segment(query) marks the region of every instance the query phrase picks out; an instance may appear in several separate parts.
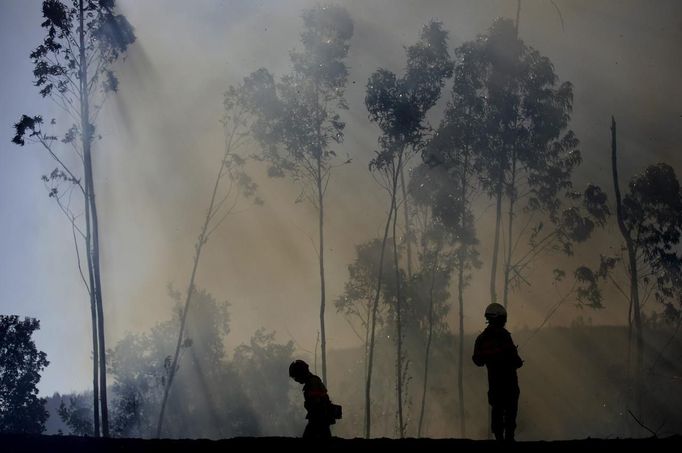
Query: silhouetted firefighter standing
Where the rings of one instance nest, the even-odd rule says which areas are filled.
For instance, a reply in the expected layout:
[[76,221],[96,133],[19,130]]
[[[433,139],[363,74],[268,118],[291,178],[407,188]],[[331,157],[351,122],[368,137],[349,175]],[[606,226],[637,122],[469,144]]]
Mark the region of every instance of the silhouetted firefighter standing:
[[320,378],[309,371],[309,367],[307,363],[301,360],[296,360],[289,365],[289,376],[299,383],[303,384],[304,406],[307,411],[307,415],[308,423],[303,434],[303,438],[331,438],[331,434],[330,425],[335,424],[337,419],[342,418],[342,407],[331,402],[325,386]]
[[504,327],[507,319],[506,309],[498,303],[492,303],[485,309],[485,317],[489,325],[476,339],[472,360],[478,366],[487,366],[489,381],[488,399],[491,406],[491,428],[496,440],[514,441],[514,435],[520,390],[516,370],[522,366],[523,362],[519,356],[510,334]]

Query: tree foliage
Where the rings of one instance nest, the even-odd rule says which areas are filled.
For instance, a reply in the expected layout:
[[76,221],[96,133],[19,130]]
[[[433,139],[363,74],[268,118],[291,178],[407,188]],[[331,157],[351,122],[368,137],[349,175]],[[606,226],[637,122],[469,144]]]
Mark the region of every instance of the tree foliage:
[[45,408],[45,398],[39,398],[37,386],[40,379],[40,374],[49,363],[44,352],[38,350],[32,338],[33,332],[39,329],[40,325],[38,319],[28,318],[20,319],[15,315],[8,316],[0,315],[0,432],[15,432],[40,434],[44,429],[48,414]]
[[654,294],[657,300],[679,310],[682,306],[682,252],[679,247],[682,230],[682,195],[679,182],[672,166],[662,163],[647,167],[642,174],[636,176],[630,181],[629,190],[623,200],[624,220],[627,228],[636,240],[636,245],[647,268],[642,278],[654,285]]
[[368,80],[365,104],[369,112],[369,119],[380,127],[382,135],[379,139],[379,148],[370,164],[370,170],[375,169],[381,171],[395,164],[398,157],[409,146],[418,147],[429,128],[425,122],[427,112],[436,104],[446,80],[452,75],[453,65],[447,46],[447,33],[440,22],[433,21],[423,27],[418,43],[406,48],[407,60],[404,77],[400,77],[383,68],[372,74]]
[[544,216],[554,223],[560,219],[563,192],[571,189],[571,173],[581,161],[577,137],[568,127],[574,94],[570,82],[560,83],[550,60],[520,40],[513,22],[507,19],[498,19],[490,28],[487,33],[459,47],[456,52],[460,62],[456,72],[452,103],[454,115],[464,117],[454,124],[464,125],[472,131],[473,138],[468,137],[466,132],[460,132],[473,147],[475,160],[482,188],[496,201],[496,224],[492,260],[491,285],[491,300],[496,301],[497,266],[502,216],[502,201],[505,197],[509,203],[507,222],[507,248],[503,270],[504,302],[506,306],[509,286],[520,278],[512,244],[518,242],[516,237],[525,233],[525,227],[515,233],[512,228],[522,207],[525,215]]
[[[169,395],[164,435],[169,437],[222,438],[235,436],[294,435],[298,427],[292,413],[295,403],[288,391],[289,385],[286,368],[293,358],[293,347],[291,343],[279,344],[274,341],[274,334],[261,329],[255,332],[249,343],[238,345],[231,359],[225,348],[230,331],[229,303],[218,301],[205,290],[195,290],[192,303],[193,307],[187,317],[187,334],[181,348],[182,360],[175,371],[175,392]],[[126,336],[109,353],[109,370],[113,377],[112,394],[112,434],[122,437],[155,437],[159,410],[171,370],[177,330],[182,313],[181,294],[171,288],[171,295],[175,302],[172,318],[156,325],[150,331]]]
[[93,427],[93,408],[88,406],[86,400],[87,395],[70,395],[67,404],[62,397],[58,410],[58,414],[61,419],[68,428],[70,434],[80,436],[93,436],[94,432]]
[[343,142],[345,125],[339,111],[348,109],[344,95],[348,72],[344,61],[348,53],[350,39],[353,33],[353,23],[345,9],[335,6],[321,6],[303,12],[304,27],[301,37],[303,50],[290,52],[293,70],[278,81],[267,69],[261,68],[246,77],[243,84],[243,100],[249,108],[255,119],[252,132],[262,147],[262,157],[269,165],[268,175],[273,176],[287,176],[304,184],[304,189],[311,202],[318,203],[316,183],[319,178],[326,183],[336,152],[331,146]]

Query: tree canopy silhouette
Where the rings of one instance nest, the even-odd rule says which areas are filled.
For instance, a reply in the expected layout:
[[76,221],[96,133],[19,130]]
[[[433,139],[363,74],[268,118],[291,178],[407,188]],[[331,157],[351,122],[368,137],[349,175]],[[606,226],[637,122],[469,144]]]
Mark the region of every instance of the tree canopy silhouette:
[[346,10],[340,6],[326,5],[304,11],[301,38],[303,50],[290,52],[293,70],[277,82],[267,69],[261,68],[244,79],[244,88],[248,96],[247,102],[256,119],[253,128],[254,135],[263,148],[261,158],[269,163],[268,175],[275,177],[288,177],[301,184],[301,193],[296,202],[306,199],[318,210],[318,241],[317,246],[320,280],[320,309],[319,313],[321,342],[322,380],[328,385],[327,366],[327,342],[325,318],[326,300],[324,221],[325,197],[332,171],[337,166],[350,162],[350,158],[339,160],[333,146],[342,142],[344,137],[345,122],[341,119],[340,111],[348,109],[344,95],[348,72],[345,62],[353,32],[353,22]]
[[37,385],[40,379],[40,374],[49,363],[44,352],[38,350],[32,338],[33,332],[39,329],[40,325],[38,320],[31,318],[20,319],[15,315],[8,316],[0,315],[0,432],[11,432],[39,434],[43,432],[48,415],[45,409],[45,399],[38,397]]
[[508,19],[498,19],[483,36],[462,45],[456,52],[462,64],[455,85],[458,97],[455,102],[462,113],[468,114],[480,140],[476,145],[480,154],[480,179],[483,187],[496,204],[494,242],[492,256],[490,287],[491,302],[497,301],[497,270],[500,245],[503,199],[508,199],[508,206],[505,259],[503,266],[503,304],[507,304],[510,284],[519,277],[512,247],[516,243],[513,226],[518,214],[518,203],[523,199],[528,210],[547,213],[553,219],[561,205],[560,194],[571,187],[570,175],[581,160],[577,139],[572,131],[567,129],[572,109],[573,93],[571,82],[560,83],[550,60],[518,38],[514,23]]

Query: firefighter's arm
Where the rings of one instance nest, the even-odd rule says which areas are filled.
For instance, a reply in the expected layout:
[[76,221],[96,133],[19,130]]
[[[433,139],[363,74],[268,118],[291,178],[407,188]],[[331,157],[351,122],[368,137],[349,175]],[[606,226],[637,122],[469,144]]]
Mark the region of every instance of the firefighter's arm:
[[523,366],[523,361],[520,357],[518,353],[518,346],[513,343],[510,333],[506,342],[506,351],[508,359],[510,365],[517,369]]
[[515,346],[514,349],[514,365],[517,369],[522,367],[524,362],[520,357],[518,353],[518,346]]
[[480,367],[484,366],[486,363],[484,351],[482,349],[481,341],[477,337],[475,344],[472,359],[475,364]]

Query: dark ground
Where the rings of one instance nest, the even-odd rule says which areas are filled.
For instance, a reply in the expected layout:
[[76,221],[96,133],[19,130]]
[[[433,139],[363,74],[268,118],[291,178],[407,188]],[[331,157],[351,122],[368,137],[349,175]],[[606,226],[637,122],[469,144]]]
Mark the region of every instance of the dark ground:
[[465,452],[498,451],[510,450],[519,451],[552,452],[559,451],[582,452],[586,451],[619,452],[637,451],[651,453],[682,451],[682,436],[674,436],[665,438],[629,439],[590,439],[563,441],[546,441],[518,442],[514,444],[498,444],[493,441],[477,441],[465,439],[375,439],[369,440],[336,438],[324,444],[304,441],[302,439],[273,437],[265,438],[236,438],[214,441],[201,439],[193,440],[186,439],[182,440],[102,439],[68,436],[0,434],[0,453],[25,452],[98,452],[153,452],[157,451],[166,453],[183,452],[193,453],[214,452],[248,452],[253,453],[262,451],[275,452],[328,451],[349,451],[353,453],[364,451],[444,451],[461,453]]

